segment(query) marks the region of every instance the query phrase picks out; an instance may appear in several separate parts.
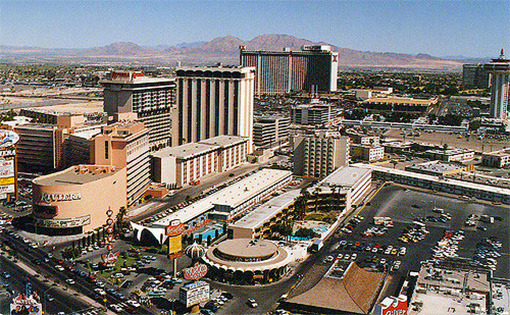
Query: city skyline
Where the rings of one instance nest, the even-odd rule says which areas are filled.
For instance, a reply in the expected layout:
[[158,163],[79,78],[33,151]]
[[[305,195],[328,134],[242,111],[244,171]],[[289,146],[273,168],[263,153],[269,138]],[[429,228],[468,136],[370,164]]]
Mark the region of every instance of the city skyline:
[[451,56],[488,57],[495,56],[501,48],[510,49],[510,4],[509,0],[489,1],[313,1],[292,0],[288,1],[193,1],[182,2],[172,1],[148,1],[141,3],[130,1],[1,1],[0,6],[0,45],[15,46],[33,46],[47,48],[86,48],[102,46],[117,42],[132,42],[143,46],[172,45],[204,41],[228,35],[247,40],[263,34],[286,34],[317,42],[325,42],[342,47],[365,51],[392,52],[414,54],[425,53],[437,56]]

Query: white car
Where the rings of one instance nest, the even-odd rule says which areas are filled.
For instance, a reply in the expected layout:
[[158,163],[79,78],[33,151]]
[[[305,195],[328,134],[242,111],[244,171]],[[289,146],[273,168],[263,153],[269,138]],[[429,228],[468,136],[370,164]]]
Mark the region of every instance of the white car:
[[350,259],[354,261],[355,259],[356,261],[357,256],[357,255],[358,254],[354,253],[352,254]]
[[252,308],[256,308],[258,307],[258,303],[252,298],[249,298],[247,302],[248,305]]
[[76,282],[75,283],[74,279],[68,278],[67,280],[66,278],[66,283],[70,285],[74,285]]
[[141,304],[140,304],[134,300],[130,300],[126,301],[126,303],[136,308],[141,307]]
[[60,265],[56,265],[55,268],[56,269],[60,271],[64,271],[64,268]]
[[103,289],[99,288],[95,288],[94,291],[100,295],[102,296],[106,295],[106,293]]

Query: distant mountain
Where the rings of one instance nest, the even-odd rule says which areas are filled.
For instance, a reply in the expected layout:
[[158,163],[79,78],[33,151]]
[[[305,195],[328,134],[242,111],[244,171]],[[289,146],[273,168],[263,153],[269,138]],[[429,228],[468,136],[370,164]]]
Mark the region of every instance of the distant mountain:
[[153,53],[154,51],[153,49],[145,48],[130,42],[119,42],[117,43],[113,43],[106,46],[89,49],[83,50],[87,55],[98,56],[127,56],[144,55],[149,53]]
[[193,48],[201,45],[207,42],[203,41],[198,41],[200,42],[184,43],[180,43],[175,45],[176,47],[181,48]]
[[109,45],[87,49],[50,49],[34,47],[22,47],[0,46],[0,62],[39,62],[88,63],[137,64],[142,65],[155,64],[174,65],[178,62],[189,65],[206,65],[221,62],[225,64],[239,64],[239,46],[243,45],[249,50],[283,50],[286,46],[292,50],[300,50],[303,45],[326,44],[339,53],[339,66],[343,68],[401,68],[448,71],[460,71],[463,61],[435,57],[425,54],[412,55],[389,52],[380,52],[358,51],[321,42],[318,43],[288,35],[278,34],[265,34],[246,41],[230,35],[219,37],[207,42],[183,43],[171,46],[161,45],[154,47],[143,47],[131,42],[125,42],[113,43]]

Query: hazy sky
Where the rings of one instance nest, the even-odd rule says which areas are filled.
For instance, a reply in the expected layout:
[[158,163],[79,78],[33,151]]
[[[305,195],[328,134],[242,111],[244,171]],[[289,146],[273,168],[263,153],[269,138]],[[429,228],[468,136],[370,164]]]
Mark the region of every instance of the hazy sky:
[[114,42],[127,41],[146,46],[169,45],[186,42],[207,41],[219,36],[232,35],[247,41],[260,34],[286,34],[314,41],[324,41],[341,47],[379,52],[426,53],[437,56],[462,55],[475,57],[497,56],[502,47],[510,52],[510,0],[446,0],[442,1],[412,0],[347,0],[325,1],[303,0],[262,0],[144,1],[69,0],[63,1],[25,0],[0,0],[0,44],[16,46],[35,46],[57,48],[79,48],[103,46]]

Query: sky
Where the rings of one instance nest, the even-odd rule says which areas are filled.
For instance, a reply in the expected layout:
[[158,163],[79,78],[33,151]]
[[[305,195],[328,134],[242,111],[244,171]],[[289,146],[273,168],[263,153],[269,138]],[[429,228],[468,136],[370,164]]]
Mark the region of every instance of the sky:
[[0,0],[0,45],[19,46],[33,46],[49,48],[84,48],[97,47],[123,41],[145,46],[168,45],[201,41],[209,41],[214,38],[231,35],[247,41],[261,34],[285,34],[317,42],[321,41],[342,47],[365,51],[408,53],[412,54],[425,53],[437,56],[497,57],[502,47],[510,52],[510,0],[329,0],[193,0],[163,1],[141,0],[136,1],[106,0],[67,0],[61,1],[39,0]]

